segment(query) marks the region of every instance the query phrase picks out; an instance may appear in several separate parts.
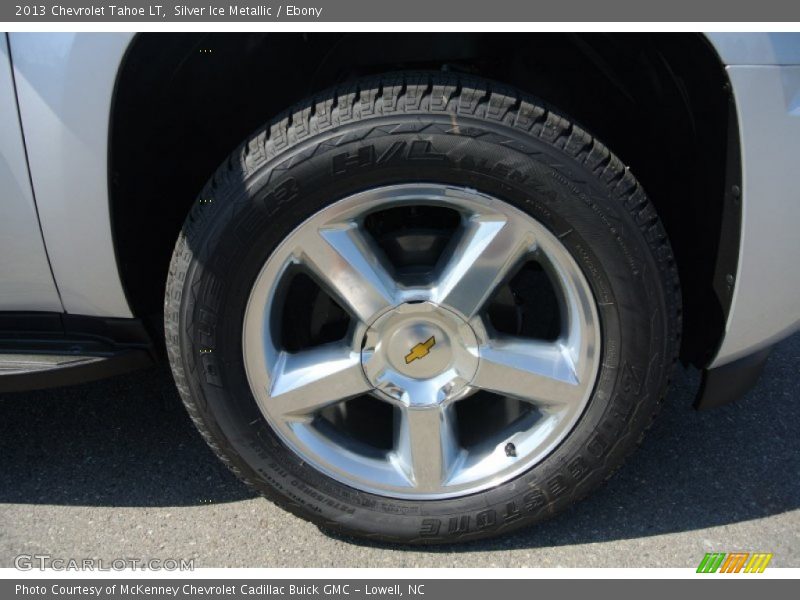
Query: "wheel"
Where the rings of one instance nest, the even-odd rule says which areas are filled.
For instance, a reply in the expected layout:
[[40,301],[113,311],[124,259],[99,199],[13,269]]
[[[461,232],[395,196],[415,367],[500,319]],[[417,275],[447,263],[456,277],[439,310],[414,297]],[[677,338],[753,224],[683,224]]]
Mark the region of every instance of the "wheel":
[[438,543],[487,537],[534,523],[565,509],[609,476],[641,438],[667,388],[678,347],[680,326],[679,286],[669,242],[653,208],[636,179],[606,147],[553,110],[515,90],[483,80],[442,74],[412,73],[369,78],[313,97],[263,128],[236,150],[201,192],[178,239],[170,269],[165,306],[166,341],[176,382],[190,414],[211,447],[240,478],[281,506],[329,530],[391,542]]

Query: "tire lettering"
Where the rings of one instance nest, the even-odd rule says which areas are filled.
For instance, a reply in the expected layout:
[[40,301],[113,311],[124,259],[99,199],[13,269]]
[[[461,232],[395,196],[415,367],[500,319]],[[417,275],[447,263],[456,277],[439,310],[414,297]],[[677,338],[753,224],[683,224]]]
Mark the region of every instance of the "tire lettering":
[[408,154],[408,159],[412,160],[437,161],[437,162],[446,160],[445,155],[433,151],[431,142],[424,140],[414,140],[411,144]]
[[468,515],[466,515],[459,517],[453,517],[449,519],[448,534],[463,533],[467,533],[469,530],[469,523],[470,519]]
[[622,374],[621,384],[622,390],[627,394],[632,394],[637,395],[640,393],[642,384],[640,372],[636,368],[632,367],[629,363],[625,362],[622,368],[623,376]]
[[505,511],[503,515],[503,522],[508,523],[514,521],[522,517],[521,513],[516,502],[512,501],[507,503],[505,507]]
[[476,519],[476,526],[478,530],[486,529],[493,527],[497,524],[496,511],[492,509],[488,509],[477,514]]
[[588,444],[586,448],[589,453],[596,458],[601,457],[604,453],[608,445],[600,434],[596,434]]
[[375,164],[375,154],[373,146],[366,146],[358,149],[355,155],[344,153],[333,156],[332,165],[334,175],[340,175],[357,170],[363,167],[369,166]]
[[300,191],[300,187],[298,181],[292,177],[288,177],[275,186],[272,191],[258,202],[262,209],[269,211],[274,211],[280,206],[295,199],[298,195]]
[[573,479],[578,480],[582,479],[584,475],[588,472],[588,468],[585,462],[582,457],[577,457],[572,461],[568,464],[567,469],[570,475]]
[[548,489],[550,493],[553,497],[557,497],[565,493],[567,489],[566,481],[564,477],[560,475],[556,475],[548,481]]
[[424,537],[434,537],[438,535],[440,530],[441,522],[437,519],[423,519],[420,531],[420,535]]
[[546,499],[542,491],[538,489],[535,489],[530,491],[523,496],[523,507],[524,511],[529,513],[537,510],[546,504]]

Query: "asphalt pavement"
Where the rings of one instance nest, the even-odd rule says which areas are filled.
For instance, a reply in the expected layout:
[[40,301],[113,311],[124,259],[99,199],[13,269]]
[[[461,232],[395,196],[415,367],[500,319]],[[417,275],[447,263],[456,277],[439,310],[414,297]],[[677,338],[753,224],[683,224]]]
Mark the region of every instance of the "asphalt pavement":
[[757,387],[738,403],[699,414],[690,407],[698,382],[697,373],[681,371],[661,413],[640,448],[617,475],[585,501],[547,523],[510,536],[483,542],[424,550],[374,545],[328,535],[255,495],[224,468],[205,445],[182,408],[168,369],[160,367],[108,380],[60,389],[0,395],[0,567],[10,567],[18,554],[45,554],[65,558],[193,558],[196,567],[254,566],[273,567],[695,567],[706,552],[758,551],[775,553],[771,566],[800,566],[800,334],[777,345]]

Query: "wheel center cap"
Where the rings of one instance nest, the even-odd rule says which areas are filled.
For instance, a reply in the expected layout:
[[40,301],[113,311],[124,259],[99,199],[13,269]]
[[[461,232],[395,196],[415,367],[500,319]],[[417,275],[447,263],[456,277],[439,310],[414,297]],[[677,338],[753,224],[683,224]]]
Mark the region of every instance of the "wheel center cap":
[[466,391],[478,367],[478,343],[474,332],[466,321],[451,311],[429,302],[402,304],[380,316],[368,329],[364,337],[361,356],[363,370],[370,383],[381,393],[391,399],[412,406],[433,406],[457,397]]

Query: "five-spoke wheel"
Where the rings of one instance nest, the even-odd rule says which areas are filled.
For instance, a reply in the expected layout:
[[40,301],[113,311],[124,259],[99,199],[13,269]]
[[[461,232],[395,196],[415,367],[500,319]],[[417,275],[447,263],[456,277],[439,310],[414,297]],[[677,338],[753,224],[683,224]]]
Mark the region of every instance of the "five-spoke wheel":
[[[253,286],[245,316],[243,345],[248,378],[263,414],[287,444],[305,460],[336,479],[359,489],[397,497],[440,498],[472,493],[507,480],[541,460],[571,429],[591,394],[598,366],[600,333],[594,300],[585,278],[559,241],[534,219],[502,201],[465,188],[426,184],[406,184],[379,188],[353,195],[320,211],[297,228],[269,258]],[[382,211],[403,207],[436,207],[454,212],[457,221],[434,264],[400,268],[390,260],[365,223],[381,218]],[[506,335],[496,329],[486,311],[499,289],[532,260],[548,275],[558,301],[556,334],[551,340]],[[280,332],[288,280],[299,272],[308,275],[348,316],[348,324],[341,338],[292,352],[282,345]],[[364,395],[393,407],[391,448],[374,448],[318,415],[324,409]],[[469,436],[459,434],[457,403],[480,391],[490,392],[498,405],[509,399],[526,404],[525,410],[516,410],[503,426],[480,431],[480,418]]]

